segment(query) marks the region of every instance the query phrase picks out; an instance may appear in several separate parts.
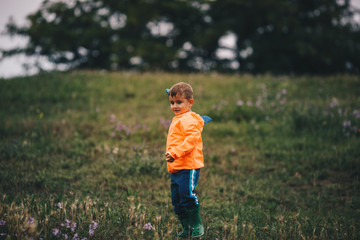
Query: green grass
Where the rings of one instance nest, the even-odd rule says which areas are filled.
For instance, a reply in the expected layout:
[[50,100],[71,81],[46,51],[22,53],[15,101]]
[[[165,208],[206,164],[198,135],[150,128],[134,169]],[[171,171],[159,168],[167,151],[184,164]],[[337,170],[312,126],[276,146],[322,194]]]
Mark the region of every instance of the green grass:
[[[58,239],[73,238],[76,233],[79,238],[96,239],[172,239],[181,226],[172,211],[168,174],[164,157],[168,122],[172,117],[165,90],[176,82],[185,81],[193,86],[195,93],[194,112],[214,118],[203,130],[205,167],[201,172],[197,191],[201,204],[206,234],[202,239],[360,239],[360,227],[360,160],[360,80],[359,76],[303,77],[286,77],[238,75],[145,73],[141,74],[126,72],[114,73],[83,71],[68,73],[54,73],[0,81],[0,221],[0,239]],[[153,229],[145,230],[146,223],[151,223]],[[54,236],[54,229],[62,232]],[[95,233],[90,236],[91,227]],[[94,229],[95,221],[99,225]]]

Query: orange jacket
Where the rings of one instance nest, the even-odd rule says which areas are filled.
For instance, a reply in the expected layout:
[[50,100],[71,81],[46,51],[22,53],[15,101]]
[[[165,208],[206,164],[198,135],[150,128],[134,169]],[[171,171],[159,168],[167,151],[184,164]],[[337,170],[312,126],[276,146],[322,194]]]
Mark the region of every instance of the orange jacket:
[[168,162],[167,165],[169,173],[174,173],[180,170],[187,169],[196,169],[204,167],[203,155],[202,150],[203,146],[202,141],[201,134],[204,125],[204,121],[201,116],[193,112],[187,112],[180,115],[175,116],[172,120],[168,133],[167,140],[167,152],[175,159],[172,163]]

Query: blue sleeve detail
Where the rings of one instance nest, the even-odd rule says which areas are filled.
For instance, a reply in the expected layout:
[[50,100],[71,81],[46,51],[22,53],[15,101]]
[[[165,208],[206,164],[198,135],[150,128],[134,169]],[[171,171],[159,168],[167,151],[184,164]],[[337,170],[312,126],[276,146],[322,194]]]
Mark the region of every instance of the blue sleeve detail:
[[210,122],[211,121],[213,120],[209,117],[207,116],[201,116],[204,121],[204,125]]

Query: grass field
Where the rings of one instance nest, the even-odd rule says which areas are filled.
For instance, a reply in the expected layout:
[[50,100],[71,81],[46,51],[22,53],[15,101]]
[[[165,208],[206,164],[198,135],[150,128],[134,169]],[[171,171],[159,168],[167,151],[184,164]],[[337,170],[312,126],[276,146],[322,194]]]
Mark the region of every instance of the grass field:
[[124,72],[116,73],[83,71],[68,73],[53,73],[0,81],[0,239],[172,239],[181,226],[172,211],[169,179],[164,158],[167,129],[173,115],[170,109],[165,89],[180,81],[188,82],[194,87],[195,101],[192,111],[212,117],[213,121],[204,127],[203,135],[205,162],[206,166],[201,172],[197,191],[201,204],[203,221],[206,230],[205,239],[360,239],[360,76],[302,77],[277,77],[269,75],[254,76],[248,75],[137,73]]

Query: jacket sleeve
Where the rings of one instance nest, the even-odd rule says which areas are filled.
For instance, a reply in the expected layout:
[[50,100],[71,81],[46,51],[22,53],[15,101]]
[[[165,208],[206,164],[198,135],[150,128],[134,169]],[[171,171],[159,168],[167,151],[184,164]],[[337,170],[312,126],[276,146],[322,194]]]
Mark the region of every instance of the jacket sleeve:
[[201,129],[196,122],[183,122],[185,123],[181,123],[181,127],[183,127],[184,131],[184,141],[180,144],[170,149],[169,152],[174,159],[180,158],[189,153],[194,149],[198,142],[201,138]]

